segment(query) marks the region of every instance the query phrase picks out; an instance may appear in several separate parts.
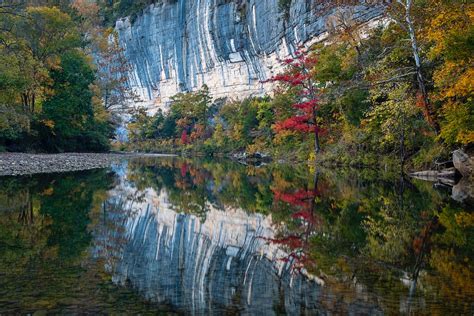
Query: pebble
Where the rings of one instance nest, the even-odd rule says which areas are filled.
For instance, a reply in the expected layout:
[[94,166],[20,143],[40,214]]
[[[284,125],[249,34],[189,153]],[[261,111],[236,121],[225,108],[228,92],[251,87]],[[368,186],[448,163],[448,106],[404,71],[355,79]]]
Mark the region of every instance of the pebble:
[[0,153],[0,176],[15,175],[24,175],[41,173],[62,172],[85,170],[109,167],[113,162],[118,162],[124,159],[143,156],[161,157],[170,155],[151,154],[129,153],[73,153],[51,154],[38,154],[16,153]]

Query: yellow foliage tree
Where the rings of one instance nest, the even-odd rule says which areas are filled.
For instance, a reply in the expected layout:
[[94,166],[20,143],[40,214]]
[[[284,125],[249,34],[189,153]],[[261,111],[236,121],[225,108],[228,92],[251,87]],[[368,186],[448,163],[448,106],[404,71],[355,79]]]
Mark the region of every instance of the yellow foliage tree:
[[473,43],[474,37],[474,4],[470,4],[458,2],[447,2],[440,0],[433,0],[430,6],[434,11],[429,16],[429,22],[425,30],[425,38],[430,42],[431,46],[429,53],[429,58],[438,65],[435,70],[433,76],[435,90],[432,95],[433,100],[438,101],[441,105],[440,113],[442,120],[440,137],[449,144],[465,144],[474,143],[474,67],[474,47]]

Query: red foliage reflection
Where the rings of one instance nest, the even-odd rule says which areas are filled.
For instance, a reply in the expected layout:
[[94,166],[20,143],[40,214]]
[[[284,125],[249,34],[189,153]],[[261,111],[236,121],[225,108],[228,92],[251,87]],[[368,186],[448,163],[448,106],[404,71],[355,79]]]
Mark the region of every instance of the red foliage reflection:
[[292,192],[281,192],[274,189],[274,200],[288,204],[294,212],[289,216],[298,223],[296,231],[289,232],[278,238],[263,238],[269,243],[275,244],[283,246],[288,253],[285,257],[278,259],[284,262],[291,264],[292,271],[299,272],[304,268],[314,267],[317,263],[309,256],[310,244],[310,237],[322,223],[321,218],[316,214],[315,209],[316,203],[315,198],[320,195],[318,188],[318,174],[316,173],[314,179],[314,186],[312,190],[302,189]]

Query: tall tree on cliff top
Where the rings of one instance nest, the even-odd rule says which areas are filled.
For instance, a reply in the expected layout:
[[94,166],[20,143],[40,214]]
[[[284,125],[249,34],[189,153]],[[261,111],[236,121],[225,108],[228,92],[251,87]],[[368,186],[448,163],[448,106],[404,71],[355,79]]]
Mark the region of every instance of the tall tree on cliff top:
[[318,112],[319,108],[317,83],[314,79],[313,75],[313,71],[317,61],[315,56],[297,51],[294,58],[289,58],[283,61],[287,68],[283,74],[277,75],[268,80],[271,82],[278,82],[290,89],[294,89],[298,102],[292,105],[294,111],[294,115],[284,120],[278,122],[275,126],[276,132],[287,130],[314,135],[314,152],[319,153],[321,149],[320,146],[320,139],[321,129],[318,124]]

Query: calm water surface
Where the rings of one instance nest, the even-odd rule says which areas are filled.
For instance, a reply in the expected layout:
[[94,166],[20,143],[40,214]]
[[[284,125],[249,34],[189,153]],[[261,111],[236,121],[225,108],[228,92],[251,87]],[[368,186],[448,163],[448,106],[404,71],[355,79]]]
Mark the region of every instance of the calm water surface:
[[369,170],[357,171],[309,170],[305,167],[276,166],[248,167],[225,161],[201,161],[172,158],[149,158],[124,161],[108,169],[74,173],[0,178],[0,314],[47,312],[53,313],[230,314],[401,314],[457,315],[474,313],[474,217],[472,204],[454,202],[447,189],[435,189],[429,184]]

